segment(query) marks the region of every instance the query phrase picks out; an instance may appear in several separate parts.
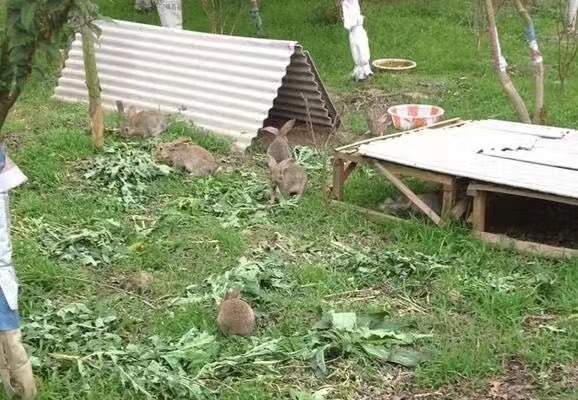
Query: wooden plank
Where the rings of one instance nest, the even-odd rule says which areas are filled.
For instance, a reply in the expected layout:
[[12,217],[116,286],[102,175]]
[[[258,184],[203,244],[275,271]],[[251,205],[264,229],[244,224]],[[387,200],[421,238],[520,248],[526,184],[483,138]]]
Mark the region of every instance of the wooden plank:
[[334,157],[337,158],[351,162],[354,162],[358,164],[365,163],[367,163],[369,159],[363,156],[356,151],[352,152],[338,152],[334,153]]
[[479,191],[493,192],[518,196],[534,198],[578,206],[578,199],[554,195],[520,189],[476,182],[468,185],[468,194]]
[[356,152],[351,154],[339,152],[335,152],[334,157],[353,163],[359,164],[366,164],[377,161],[386,167],[391,172],[396,175],[401,176],[413,177],[425,181],[438,183],[442,185],[452,185],[456,180],[456,178],[452,176],[429,171],[393,163],[386,162],[381,160],[377,160],[363,156]]
[[428,129],[434,129],[450,125],[456,125],[468,122],[470,121],[463,121],[458,118],[454,118],[447,120],[441,121],[435,124],[433,124],[427,127],[422,127],[411,130],[400,132],[395,134],[375,137],[363,140],[347,145],[340,147],[335,149],[335,151],[340,152],[344,150],[349,149],[353,147],[357,147],[363,144],[369,143],[375,141],[382,140],[386,140],[390,138],[423,130]]
[[456,199],[456,186],[455,181],[451,184],[447,184],[443,185],[443,193],[442,204],[441,219],[447,220],[450,216],[453,209],[455,205]]
[[333,194],[336,199],[341,201],[344,199],[344,195],[345,175],[344,160],[338,158],[334,158],[333,165],[333,189],[332,187]]
[[379,219],[383,219],[396,222],[413,223],[413,221],[400,218],[387,214],[348,203],[341,201],[336,200],[332,200],[332,202],[345,207],[352,209],[365,215],[371,217],[375,217]]
[[486,225],[487,192],[483,191],[478,191],[474,193],[473,206],[472,217],[472,221],[473,229],[476,231],[484,232]]
[[398,164],[396,164],[379,160],[378,162],[382,165],[386,167],[389,171],[398,176],[413,177],[425,181],[438,183],[442,185],[451,185],[455,180],[455,178],[451,176],[428,171]]
[[349,177],[352,173],[353,173],[357,166],[357,164],[356,162],[350,161],[345,167],[344,178],[345,182]]
[[389,180],[413,203],[437,225],[440,225],[442,222],[440,217],[429,207],[398,178],[396,176],[377,161],[376,160],[375,165],[384,176]]
[[479,239],[483,241],[502,248],[535,254],[548,257],[559,258],[569,258],[578,257],[578,249],[573,249],[561,247],[557,247],[533,242],[518,240],[502,235],[485,232],[474,232],[475,236]]

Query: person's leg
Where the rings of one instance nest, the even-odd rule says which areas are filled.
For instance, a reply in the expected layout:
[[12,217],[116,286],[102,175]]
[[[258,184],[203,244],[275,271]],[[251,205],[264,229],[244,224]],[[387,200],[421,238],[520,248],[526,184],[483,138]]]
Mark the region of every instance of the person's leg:
[[10,234],[10,217],[8,199],[8,193],[0,193],[0,377],[9,398],[18,393],[24,400],[32,400],[36,394],[36,389],[31,366],[28,356],[22,342],[20,327],[20,317],[18,311],[18,284],[12,262],[12,248]]

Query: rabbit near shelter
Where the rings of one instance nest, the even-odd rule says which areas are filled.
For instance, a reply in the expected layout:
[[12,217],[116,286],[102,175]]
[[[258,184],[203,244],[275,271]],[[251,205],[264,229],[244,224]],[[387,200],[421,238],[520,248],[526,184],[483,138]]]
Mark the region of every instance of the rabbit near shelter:
[[292,154],[287,137],[287,133],[294,127],[296,121],[293,119],[288,121],[279,129],[270,126],[263,129],[263,130],[272,134],[276,136],[269,146],[267,152],[267,154],[273,157],[278,163],[284,160],[292,157]]
[[128,123],[121,131],[121,136],[126,138],[133,137],[159,137],[168,127],[169,121],[167,116],[161,113],[153,111],[137,111],[132,105],[127,112],[128,118]]
[[246,337],[248,337],[255,327],[255,314],[250,305],[241,299],[241,292],[239,288],[235,288],[226,294],[224,301],[223,301],[217,306],[217,323],[222,332],[227,335],[236,335]]
[[298,162],[292,158],[288,158],[278,163],[273,156],[268,155],[268,165],[270,172],[270,176],[272,187],[272,191],[270,201],[271,204],[275,202],[277,198],[277,191],[279,191],[284,198],[300,198],[304,192],[308,182],[307,174],[305,172]]
[[186,137],[182,137],[170,143],[159,144],[156,149],[155,157],[160,162],[165,163],[175,168],[185,170],[194,176],[205,176],[212,175],[218,170],[218,166],[212,154],[202,147],[194,144]]

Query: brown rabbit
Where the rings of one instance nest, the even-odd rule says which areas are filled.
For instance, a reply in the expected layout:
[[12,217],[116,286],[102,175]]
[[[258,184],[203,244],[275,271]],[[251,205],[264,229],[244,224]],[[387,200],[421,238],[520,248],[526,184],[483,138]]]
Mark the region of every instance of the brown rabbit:
[[[406,214],[408,213],[421,215],[422,211],[409,200],[404,198],[396,200],[388,198],[380,205],[380,210],[387,212],[391,212],[395,214]],[[438,215],[440,215],[442,210],[442,201],[439,193],[424,193],[417,196],[433,211]]]
[[173,142],[164,144],[158,144],[156,152],[156,159],[161,162],[168,164],[175,168],[184,169],[194,176],[205,176],[212,175],[218,170],[218,166],[212,154],[202,147],[194,144],[186,137],[181,137]]
[[227,335],[236,335],[246,337],[252,332],[255,326],[255,315],[250,305],[241,299],[241,293],[240,289],[236,288],[230,291],[226,296],[224,301],[219,304],[217,310],[217,323],[222,331]]
[[288,121],[279,129],[272,127],[267,127],[262,130],[264,130],[275,135],[275,138],[269,146],[267,152],[267,154],[272,156],[275,160],[278,163],[288,158],[292,158],[292,155],[288,140],[286,136],[289,131],[293,128],[296,121],[293,119]]
[[161,135],[168,127],[168,120],[167,116],[157,112],[151,111],[143,111],[137,112],[135,108],[131,106],[128,111],[128,124],[121,130],[121,136],[126,138],[131,137],[156,137]]
[[288,158],[278,163],[276,161],[270,154],[268,157],[268,164],[271,176],[272,190],[270,201],[270,203],[274,203],[277,198],[277,189],[286,198],[300,198],[304,191],[308,182],[307,175],[301,166],[292,158]]

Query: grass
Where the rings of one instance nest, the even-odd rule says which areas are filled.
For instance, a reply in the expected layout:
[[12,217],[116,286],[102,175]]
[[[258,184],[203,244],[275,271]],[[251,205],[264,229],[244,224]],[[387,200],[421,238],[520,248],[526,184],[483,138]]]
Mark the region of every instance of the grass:
[[[312,185],[297,206],[266,208],[266,166],[259,154],[245,161],[230,153],[227,143],[182,124],[172,126],[165,141],[185,133],[229,163],[225,172],[212,180],[194,180],[175,173],[145,180],[144,198],[131,207],[97,181],[83,178],[80,168],[98,157],[85,133],[88,124],[86,107],[49,102],[55,79],[34,76],[3,130],[3,142],[31,181],[11,194],[14,234],[14,259],[22,285],[20,298],[23,320],[51,309],[43,302],[48,298],[59,307],[74,302],[84,303],[100,316],[113,312],[120,318],[113,331],[126,343],[145,343],[150,336],[178,339],[193,327],[216,336],[211,361],[242,354],[252,347],[244,340],[220,336],[215,320],[216,310],[211,300],[168,308],[166,298],[183,297],[192,284],[191,295],[203,295],[204,279],[236,268],[240,257],[278,259],[289,289],[266,288],[266,297],[252,297],[258,316],[257,339],[303,337],[320,317],[319,311],[384,312],[390,318],[412,318],[418,332],[434,335],[417,346],[429,355],[429,360],[415,369],[409,389],[415,393],[458,390],[469,385],[481,393],[505,371],[503,363],[510,358],[521,360],[529,371],[538,397],[545,399],[568,399],[578,394],[570,385],[558,384],[560,368],[575,368],[578,344],[578,262],[562,262],[497,250],[475,240],[460,225],[439,229],[424,224],[373,223],[348,208],[326,203],[321,193],[319,173],[313,175]],[[408,75],[377,74],[370,88],[388,92],[423,92],[446,110],[447,117],[516,119],[493,74],[488,42],[484,39],[478,52],[471,28],[471,5],[466,0],[417,1],[367,1],[365,16],[373,57],[409,57],[418,63],[417,71]],[[331,376],[325,380],[316,378],[308,362],[292,360],[273,367],[277,375],[262,372],[258,363],[240,364],[204,383],[220,390],[220,399],[289,399],[292,392],[312,393],[326,386],[332,390],[327,399],[362,398],[370,392],[385,395],[401,368],[359,356],[327,358]],[[298,40],[312,53],[325,82],[338,102],[353,91],[368,91],[354,86],[347,78],[352,67],[345,31],[321,10],[332,1],[326,0],[312,7],[308,0],[269,0],[262,7],[267,37]],[[32,353],[47,363],[39,369],[41,399],[124,399],[141,397],[128,392],[116,374],[83,380],[71,364],[56,361],[39,348]],[[55,241],[31,229],[29,219],[42,217],[48,233],[56,224],[96,232],[96,220],[114,219],[120,226],[110,230],[112,240],[88,239],[62,247],[65,256],[81,249],[103,250],[120,258],[94,266],[57,258],[50,250]],[[562,96],[555,71],[556,42],[544,39],[542,47],[547,67],[547,105],[551,124],[578,128],[574,108],[578,87],[572,78]],[[518,73],[514,80],[523,96],[531,102],[532,82],[522,22],[514,12],[506,12],[499,20],[505,55]],[[363,170],[352,177],[346,189],[346,200],[362,206],[375,206],[393,190],[376,175]],[[153,275],[152,287],[142,297],[112,288],[120,278],[136,271],[146,271]],[[100,0],[101,11],[107,16],[158,24],[158,17],[135,14],[132,3]],[[393,250],[413,261],[403,267],[380,255],[369,272],[362,269],[362,259],[351,255],[378,253]],[[185,29],[209,30],[209,25],[196,2],[185,2]],[[536,12],[537,32],[547,39],[555,34],[555,14],[547,4]],[[348,109],[344,116],[347,131],[361,135],[366,129],[361,113]],[[437,270],[431,262],[414,272],[416,252],[434,256],[448,266]],[[152,231],[141,233],[132,218],[135,214],[157,222]],[[239,19],[236,34],[251,35],[253,30],[248,13]],[[435,84],[442,89],[431,93],[423,84]],[[342,252],[350,254],[342,260],[335,257]],[[146,144],[132,146],[146,152]]]

